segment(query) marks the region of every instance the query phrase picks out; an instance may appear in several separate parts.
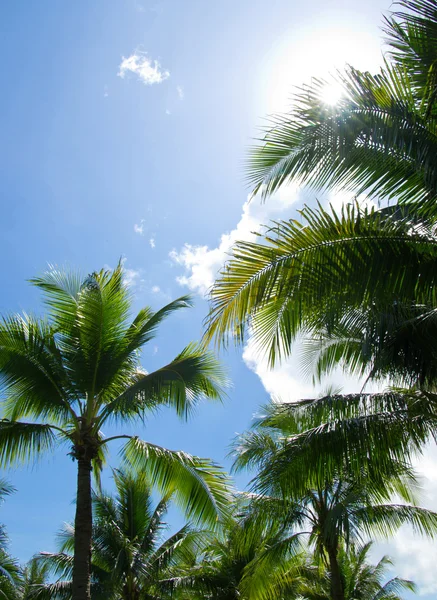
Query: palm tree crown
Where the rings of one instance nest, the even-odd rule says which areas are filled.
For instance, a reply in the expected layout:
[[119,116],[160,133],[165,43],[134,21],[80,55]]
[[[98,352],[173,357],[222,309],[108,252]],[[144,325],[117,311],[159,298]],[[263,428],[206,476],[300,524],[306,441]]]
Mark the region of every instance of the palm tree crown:
[[171,363],[150,374],[140,367],[139,353],[143,345],[153,338],[160,323],[173,312],[189,305],[189,299],[184,296],[154,313],[146,307],[130,320],[131,297],[123,279],[121,264],[114,271],[95,272],[84,280],[78,275],[52,270],[31,282],[44,292],[48,311],[47,319],[21,315],[5,317],[0,325],[0,374],[4,388],[3,418],[0,424],[0,460],[3,465],[18,460],[24,460],[62,444],[70,445],[71,455],[78,463],[78,489],[75,526],[76,530],[73,577],[73,600],[88,600],[91,527],[92,518],[90,472],[98,474],[104,462],[108,442],[117,438],[128,440],[122,451],[123,459],[139,466],[149,474],[152,485],[158,485],[164,494],[172,493],[189,516],[214,523],[226,507],[227,497],[224,475],[218,467],[210,462],[144,442],[136,437],[123,435],[105,439],[102,427],[109,422],[121,423],[139,417],[162,406],[172,406],[180,417],[186,417],[201,398],[219,399],[226,379],[214,356],[191,343]]

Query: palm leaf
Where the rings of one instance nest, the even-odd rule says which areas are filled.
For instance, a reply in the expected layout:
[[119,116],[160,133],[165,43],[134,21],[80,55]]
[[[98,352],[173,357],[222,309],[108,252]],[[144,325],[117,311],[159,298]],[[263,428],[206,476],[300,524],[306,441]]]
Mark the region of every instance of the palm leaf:
[[57,437],[51,425],[20,422],[14,422],[4,419],[0,421],[0,464],[4,466],[15,464],[38,458],[44,452],[48,450],[52,450],[58,442]]
[[192,456],[183,452],[173,451],[133,438],[125,446],[122,453],[123,460],[141,472],[146,474],[152,485],[156,485],[162,494],[166,495],[171,494],[175,502],[185,511],[187,518],[206,523],[212,526],[216,526],[219,520],[227,513],[229,500],[228,481],[223,471],[216,465],[208,460]]
[[206,340],[215,336],[218,344],[228,341],[230,334],[238,342],[243,342],[248,324],[256,346],[260,353],[267,354],[271,365],[289,354],[297,333],[325,331],[355,314],[357,309],[364,310],[376,304],[381,307],[401,303],[422,303],[428,306],[435,306],[435,263],[437,255],[437,243],[432,227],[425,223],[413,228],[410,220],[393,218],[367,210],[361,211],[356,206],[346,206],[339,215],[332,211],[306,209],[301,212],[303,223],[295,221],[281,221],[257,242],[239,242],[234,248],[232,257],[211,290],[211,308],[207,321]]
[[174,408],[179,416],[186,418],[192,411],[201,399],[206,398],[219,400],[222,396],[224,387],[228,384],[223,368],[211,352],[206,352],[200,345],[190,344],[169,364],[149,374],[138,373],[135,382],[103,409],[101,417],[102,422],[108,418],[127,418],[135,416],[142,416],[145,411],[166,405]]

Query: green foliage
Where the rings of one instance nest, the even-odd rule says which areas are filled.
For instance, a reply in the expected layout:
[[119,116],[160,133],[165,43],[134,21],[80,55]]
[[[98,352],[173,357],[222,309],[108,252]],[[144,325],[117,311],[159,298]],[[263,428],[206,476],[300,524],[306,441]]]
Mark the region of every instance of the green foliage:
[[328,83],[323,80],[314,80],[295,95],[292,113],[275,117],[258,145],[252,150],[248,165],[248,178],[255,192],[261,191],[264,197],[275,192],[279,187],[293,180],[319,188],[327,187],[344,188],[357,194],[361,193],[434,207],[437,189],[437,175],[434,158],[437,148],[436,74],[437,48],[436,40],[437,12],[433,0],[407,0],[397,3],[404,9],[385,19],[385,31],[391,52],[390,59],[376,76],[350,67],[337,75],[337,82],[343,88],[343,96],[336,105],[330,106],[323,102],[323,90]]
[[[242,435],[235,442],[235,469],[258,469],[251,483],[250,511],[253,537],[259,535],[280,523],[280,540],[264,548],[246,570],[245,593],[253,600],[267,600],[275,597],[271,588],[260,583],[267,578],[282,590],[287,584],[290,571],[287,561],[301,553],[304,539],[313,548],[317,559],[322,561],[331,574],[330,584],[332,597],[346,599],[340,575],[339,548],[343,543],[347,552],[352,543],[361,543],[370,536],[391,537],[402,525],[410,524],[417,533],[433,537],[437,534],[437,514],[416,505],[417,480],[408,460],[414,450],[418,451],[424,440],[435,432],[434,399],[431,395],[391,393],[340,397],[336,396],[290,403],[273,403],[266,408],[266,414],[257,420],[253,431]],[[403,503],[393,503],[394,495],[401,499]]]
[[[213,286],[211,293],[211,310],[207,320],[207,340],[215,336],[218,343],[226,343],[230,336],[241,344],[245,339],[248,326],[259,353],[267,355],[272,366],[290,354],[294,340],[299,333],[314,339],[313,345],[322,349],[319,368],[322,372],[341,360],[349,370],[362,374],[367,370],[375,376],[390,374],[401,380],[432,380],[435,375],[429,354],[432,343],[430,332],[437,303],[435,278],[437,254],[437,240],[433,225],[424,221],[417,225],[409,217],[401,218],[349,205],[338,214],[332,210],[304,208],[301,212],[302,222],[292,220],[279,222],[256,242],[236,242],[231,259]],[[407,336],[415,331],[413,339]]]
[[[147,373],[140,367],[139,353],[143,345],[154,337],[161,322],[175,311],[190,305],[189,297],[182,297],[154,313],[146,306],[131,321],[129,315],[131,302],[130,293],[123,281],[123,271],[120,264],[113,272],[103,271],[91,275],[84,281],[75,273],[65,273],[55,269],[31,281],[44,292],[49,314],[47,320],[26,315],[6,317],[0,325],[0,374],[5,394],[3,409],[4,418],[0,423],[0,459],[2,466],[28,460],[54,448],[59,443],[69,443],[73,448],[73,456],[90,451],[97,472],[104,457],[105,441],[100,428],[109,420],[143,419],[147,412],[165,406],[172,406],[180,417],[187,417],[202,398],[220,399],[227,382],[223,370],[212,354],[193,344],[186,347],[172,362],[153,373]],[[204,498],[199,512],[210,517],[217,507],[213,491]],[[193,464],[191,473],[196,474],[195,458]],[[218,482],[215,489],[224,493]],[[31,422],[21,420],[31,416]],[[202,468],[206,468],[207,461],[203,461]],[[196,510],[192,502],[190,510]],[[179,454],[173,453],[175,461]]]
[[[363,545],[351,545],[347,552],[343,546],[339,553],[339,563],[344,587],[345,600],[402,600],[401,593],[406,592],[416,592],[416,585],[411,581],[395,577],[383,583],[386,578],[386,571],[392,568],[393,564],[389,557],[385,555],[375,566],[367,562],[372,543],[369,542]],[[307,600],[330,600],[330,573],[322,563],[312,560],[312,576],[302,580],[299,592],[301,597]]]
[[[144,474],[135,475],[129,471],[113,471],[117,493],[113,496],[102,492],[93,495],[93,507],[95,519],[93,529],[91,584],[93,600],[149,600],[153,598],[167,598],[172,580],[172,573],[179,564],[189,562],[193,557],[200,542],[200,534],[194,531],[187,525],[166,538],[167,524],[164,520],[170,500],[170,495],[164,497],[154,506],[152,498],[152,486]],[[36,564],[56,579],[54,583],[42,582],[34,587],[34,600],[62,600],[71,596],[71,581],[73,562],[71,553],[74,547],[74,527],[66,526],[59,536],[60,548],[57,554],[44,553],[35,558]]]
[[[107,454],[107,444],[115,438],[131,439],[125,450],[132,460],[145,461],[147,452],[136,437],[124,435],[105,438],[101,428],[111,420],[121,423],[134,419],[144,420],[147,413],[170,405],[181,418],[186,418],[203,398],[220,399],[227,382],[224,372],[213,354],[195,344],[189,344],[172,362],[153,373],[146,373],[139,362],[142,346],[153,338],[160,323],[175,311],[190,305],[189,299],[183,296],[155,313],[147,306],[132,318],[130,313],[132,298],[123,280],[123,271],[121,263],[113,270],[90,274],[84,281],[77,273],[66,273],[53,268],[31,282],[43,292],[48,311],[47,318],[19,315],[2,318],[0,322],[0,381],[3,392],[2,412],[3,418],[0,422],[0,466],[11,465],[38,457],[41,453],[66,443],[71,449],[70,455],[78,462],[79,471],[75,522],[78,532],[74,557],[72,597],[76,600],[89,600],[89,562],[91,522],[89,473],[91,466],[97,482]],[[156,449],[148,451],[158,483],[167,491],[172,491],[182,482],[181,473],[185,469],[187,476],[177,496],[191,516],[211,522],[220,519],[226,506],[226,480],[222,471],[208,460]],[[69,591],[56,588],[57,597],[63,598]],[[135,447],[143,451],[139,460],[134,455]]]

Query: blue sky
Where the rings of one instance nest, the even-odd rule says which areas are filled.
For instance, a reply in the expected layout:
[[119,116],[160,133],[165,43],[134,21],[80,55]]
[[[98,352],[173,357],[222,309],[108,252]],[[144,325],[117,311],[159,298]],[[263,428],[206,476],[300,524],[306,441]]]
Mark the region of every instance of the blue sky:
[[[389,1],[328,0],[305,3],[289,0],[219,0],[102,0],[67,2],[46,0],[24,3],[4,2],[0,9],[3,93],[0,98],[0,120],[3,142],[0,153],[2,219],[0,223],[2,288],[0,311],[41,311],[40,297],[25,280],[45,270],[48,263],[79,268],[84,274],[124,259],[137,308],[145,304],[157,307],[190,290],[196,297],[196,307],[171,318],[144,354],[144,366],[150,371],[173,357],[189,340],[200,338],[207,306],[202,296],[234,239],[247,236],[261,223],[280,216],[292,216],[303,200],[314,202],[314,193],[289,189],[263,206],[257,199],[248,204],[243,165],[246,150],[268,113],[285,109],[293,87],[313,75],[323,75],[348,62],[362,69],[375,69],[381,60],[381,13],[389,8]],[[211,457],[229,467],[226,452],[235,432],[245,430],[258,406],[268,400],[267,391],[295,395],[313,393],[308,383],[302,381],[294,362],[271,375],[249,348],[222,356],[234,384],[224,405],[202,406],[189,424],[182,424],[166,411],[143,427],[129,428],[153,442]],[[20,469],[6,474],[19,491],[0,508],[0,518],[9,530],[12,552],[23,560],[40,550],[54,550],[54,533],[73,513],[75,466],[62,450],[54,457],[45,457],[37,467]],[[437,581],[424,575],[437,556],[419,542],[415,554],[427,554],[413,574],[436,591]],[[389,547],[403,565],[409,562],[401,544]],[[117,465],[117,449],[113,448],[111,464]]]

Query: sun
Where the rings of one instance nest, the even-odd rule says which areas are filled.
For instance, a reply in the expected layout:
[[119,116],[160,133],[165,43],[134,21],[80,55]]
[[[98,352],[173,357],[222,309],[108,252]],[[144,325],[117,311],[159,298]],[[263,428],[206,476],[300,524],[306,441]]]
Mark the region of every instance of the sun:
[[331,83],[327,83],[320,91],[320,98],[323,103],[332,106],[336,105],[344,96],[344,91],[341,85],[335,81]]

